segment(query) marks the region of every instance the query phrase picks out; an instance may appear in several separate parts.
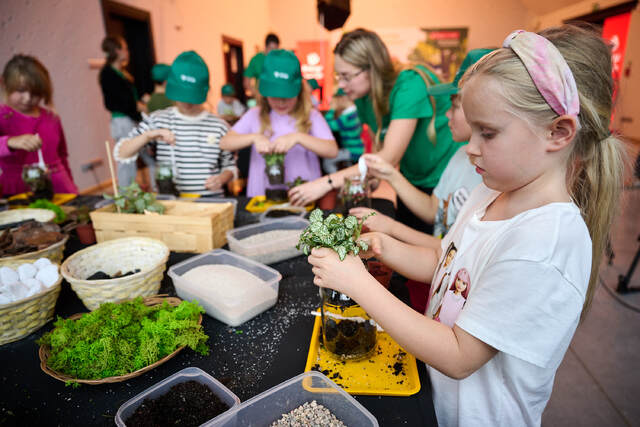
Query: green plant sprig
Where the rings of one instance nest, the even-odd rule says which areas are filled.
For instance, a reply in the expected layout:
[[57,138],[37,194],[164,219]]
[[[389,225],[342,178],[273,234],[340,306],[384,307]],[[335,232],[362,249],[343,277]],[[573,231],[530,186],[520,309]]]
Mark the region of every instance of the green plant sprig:
[[156,201],[155,194],[144,192],[135,181],[132,184],[126,187],[122,188],[120,194],[116,197],[107,194],[103,194],[104,199],[114,200],[115,205],[120,208],[122,213],[135,213],[142,214],[146,211],[163,214],[165,210],[164,206]]
[[286,153],[267,153],[262,155],[265,160],[267,167],[272,166],[278,164],[284,164],[285,154]]
[[46,209],[53,211],[56,215],[54,221],[56,223],[61,223],[65,221],[67,217],[66,213],[59,207],[61,206],[56,205],[50,201],[45,199],[39,199],[27,205],[29,208],[33,208]]
[[152,364],[175,351],[178,347],[187,346],[202,354],[208,354],[209,349],[206,343],[208,337],[198,323],[198,318],[204,311],[197,303],[184,301],[179,306],[174,307],[165,302],[161,305],[150,307],[145,305],[140,297],[134,300],[118,304],[108,303],[76,320],[58,318],[52,331],[45,334],[36,342],[51,348],[51,354],[46,363],[52,369],[78,379],[99,379],[127,374]]
[[335,214],[330,214],[323,220],[323,211],[319,209],[315,209],[310,215],[310,224],[302,233],[296,248],[302,251],[305,255],[309,255],[312,249],[316,247],[325,247],[330,248],[337,252],[341,261],[345,259],[346,255],[350,253],[358,255],[360,251],[364,251],[368,250],[368,245],[365,241],[359,240],[360,235],[364,221],[370,216],[375,214],[373,212],[359,220],[354,216],[349,216],[342,218]]

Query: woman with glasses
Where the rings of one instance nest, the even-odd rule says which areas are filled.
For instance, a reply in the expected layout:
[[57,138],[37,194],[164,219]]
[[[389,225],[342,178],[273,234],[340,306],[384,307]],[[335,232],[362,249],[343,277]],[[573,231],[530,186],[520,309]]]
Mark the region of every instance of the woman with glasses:
[[[449,160],[459,147],[454,144],[445,115],[450,106],[450,100],[448,96],[430,97],[426,86],[440,83],[437,76],[425,67],[419,66],[399,72],[395,70],[386,46],[376,33],[361,28],[344,34],[334,50],[334,66],[339,87],[355,102],[360,120],[368,125],[376,135],[376,149],[379,155],[390,163],[400,166],[400,171],[412,184],[428,194],[432,192]],[[359,173],[356,165],[290,189],[289,196],[292,204],[304,205],[320,198],[332,189],[342,187],[345,178]],[[431,233],[431,227],[413,214],[399,199],[397,219],[412,228]]]

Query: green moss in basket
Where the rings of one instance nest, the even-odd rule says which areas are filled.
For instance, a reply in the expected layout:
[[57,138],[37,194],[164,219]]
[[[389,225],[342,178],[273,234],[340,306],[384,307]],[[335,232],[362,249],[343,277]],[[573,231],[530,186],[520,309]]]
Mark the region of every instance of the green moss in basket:
[[66,220],[66,213],[57,205],[46,199],[38,199],[28,205],[28,208],[32,208],[47,209],[53,211],[56,215],[54,222],[59,224]]
[[308,256],[312,249],[316,247],[325,247],[333,249],[337,252],[342,261],[348,253],[358,254],[361,250],[366,251],[368,247],[367,243],[363,241],[358,241],[362,228],[363,223],[371,214],[364,217],[359,221],[355,216],[342,217],[332,214],[323,219],[323,211],[319,209],[315,209],[310,215],[310,224],[302,233],[299,242],[296,247]]
[[115,376],[125,375],[152,364],[175,351],[178,347],[187,346],[201,354],[208,354],[209,349],[206,343],[208,337],[198,323],[199,315],[205,311],[195,302],[184,301],[176,308],[165,302],[161,305],[150,307],[145,305],[140,297],[134,300],[118,304],[108,303],[76,320],[58,318],[54,325],[54,329],[41,337],[38,344],[50,347],[50,356],[47,361],[48,368],[78,379],[99,379]]
[[141,189],[137,183],[134,182],[127,187],[122,188],[118,196],[114,197],[107,194],[103,194],[104,199],[114,200],[115,205],[120,208],[122,213],[137,213],[142,214],[146,211],[162,214],[164,213],[165,207],[157,202],[154,194],[145,192]]

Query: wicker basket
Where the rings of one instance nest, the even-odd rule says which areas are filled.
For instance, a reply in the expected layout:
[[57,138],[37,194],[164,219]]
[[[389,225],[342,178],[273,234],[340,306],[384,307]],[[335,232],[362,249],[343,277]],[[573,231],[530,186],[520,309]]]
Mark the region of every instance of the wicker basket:
[[[90,380],[76,379],[64,374],[51,370],[47,365],[47,361],[50,355],[50,348],[47,346],[40,346],[39,350],[40,366],[43,372],[52,377],[61,381],[66,382],[70,381],[80,383],[94,385],[119,382],[127,380],[138,376],[164,363],[179,353],[185,347],[179,347],[172,353],[152,364],[126,375],[109,377],[97,380]],[[148,306],[154,306],[162,304],[165,301],[174,307],[180,304],[182,300],[176,297],[166,297],[166,295],[157,295],[144,298],[143,303]],[[74,320],[80,318],[84,313],[80,313],[69,317],[69,319]],[[202,315],[199,316],[198,324],[202,323]]]
[[52,210],[46,209],[26,208],[24,209],[16,209],[0,212],[0,225],[23,221],[29,219],[33,219],[39,222],[46,222],[53,221],[56,215]]
[[11,266],[11,264],[20,263],[24,263],[24,261],[34,260],[34,261],[40,258],[48,258],[53,263],[60,264],[62,261],[65,245],[69,238],[66,234],[63,239],[43,249],[36,251],[13,256],[0,258],[0,266]]
[[[57,282],[49,288],[37,294],[22,300],[0,306],[0,345],[19,340],[44,326],[47,322],[53,318],[54,310],[61,288],[62,275]],[[21,260],[3,264],[3,266],[14,268],[26,263],[33,263],[35,260]]]
[[[94,245],[80,251],[67,258],[61,267],[61,273],[81,299],[86,307],[91,310],[97,309],[103,302],[118,302],[131,299],[139,296],[150,296],[158,293],[169,254],[169,248],[161,241],[149,238],[139,237],[131,237],[112,240]],[[84,280],[98,271],[102,271],[112,276],[119,272],[133,271],[140,268],[139,273],[123,277],[103,280]]]

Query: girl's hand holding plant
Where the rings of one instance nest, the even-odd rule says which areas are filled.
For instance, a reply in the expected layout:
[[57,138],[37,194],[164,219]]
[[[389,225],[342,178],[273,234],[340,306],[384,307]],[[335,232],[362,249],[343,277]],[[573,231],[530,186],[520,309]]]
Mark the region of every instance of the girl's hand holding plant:
[[253,144],[259,154],[267,154],[272,152],[272,145],[268,138],[262,134],[255,134],[253,140]]
[[331,249],[327,248],[314,248],[311,254],[308,258],[308,262],[312,265],[312,271],[315,276],[313,282],[316,286],[330,288],[350,296],[353,296],[354,287],[371,277],[367,271],[364,264],[358,256],[348,255],[341,262],[338,253]]
[[292,148],[300,142],[300,138],[299,133],[295,132],[289,134],[283,135],[275,139],[272,144],[272,151],[275,153],[286,153]]
[[8,139],[8,147],[12,150],[24,150],[30,152],[37,151],[42,145],[42,141],[39,135],[35,134],[23,134],[23,135],[12,137]]
[[[349,214],[359,219],[366,218],[364,225],[366,227],[371,231],[381,232],[387,234],[391,234],[391,230],[393,225],[394,220],[387,216],[380,213],[373,209],[362,207],[351,208]],[[375,215],[371,216],[373,212]]]

